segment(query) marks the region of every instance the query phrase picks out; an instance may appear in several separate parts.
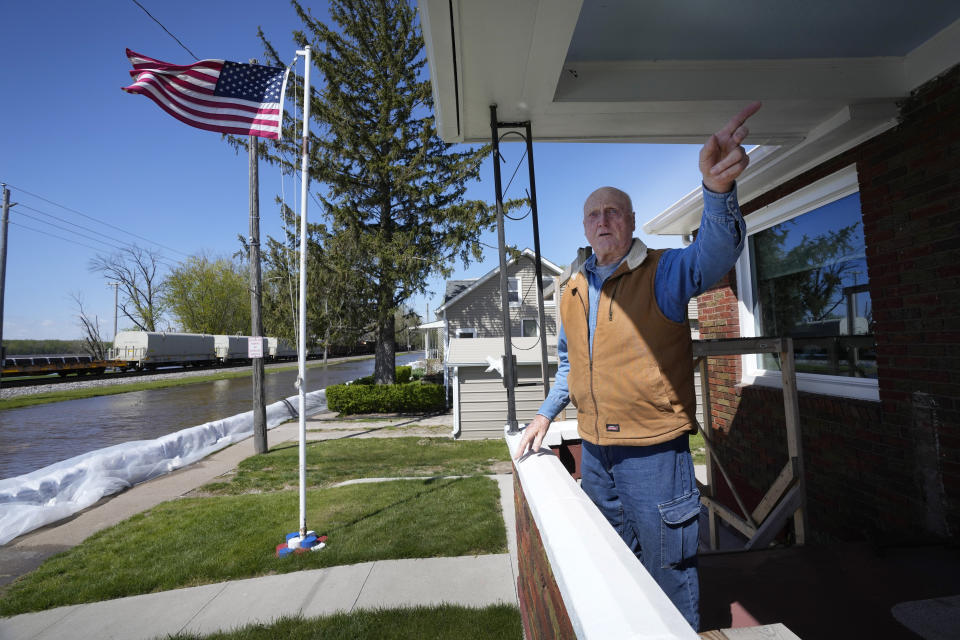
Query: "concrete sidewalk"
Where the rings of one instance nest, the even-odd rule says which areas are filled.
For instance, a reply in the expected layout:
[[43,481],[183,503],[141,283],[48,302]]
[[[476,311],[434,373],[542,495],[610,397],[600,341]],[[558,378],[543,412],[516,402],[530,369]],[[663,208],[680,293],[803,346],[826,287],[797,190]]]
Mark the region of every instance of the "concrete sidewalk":
[[70,606],[0,619],[0,638],[6,640],[105,639],[144,640],[181,632],[205,634],[255,623],[267,623],[281,616],[315,617],[339,611],[452,603],[480,607],[498,603],[516,603],[515,582],[510,554],[481,556],[381,561],[297,572],[168,591],[88,604]]
[[[0,619],[0,640],[41,640],[65,638],[155,638],[182,632],[204,634],[259,622],[265,623],[284,615],[314,616],[362,608],[397,607],[447,603],[475,606],[503,603],[516,604],[517,557],[512,475],[493,476],[499,485],[509,550],[507,554],[467,557],[380,561],[221,583],[54,609]],[[95,532],[170,499],[179,497],[235,468],[240,461],[254,454],[252,437],[220,451],[188,467],[137,486],[121,494],[106,499],[70,519],[32,532],[0,549],[0,563],[7,582],[35,568],[48,556],[76,545]],[[445,435],[450,416],[438,416],[422,419],[385,418],[381,421],[335,422],[328,416],[316,416],[308,421],[308,440],[416,435]],[[269,446],[298,440],[298,425],[292,422],[268,431]]]

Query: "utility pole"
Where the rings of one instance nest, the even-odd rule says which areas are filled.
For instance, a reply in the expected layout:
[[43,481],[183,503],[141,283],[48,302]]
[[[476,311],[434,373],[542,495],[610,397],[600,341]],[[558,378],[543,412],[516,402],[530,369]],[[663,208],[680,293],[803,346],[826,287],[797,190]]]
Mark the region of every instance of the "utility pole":
[[328,350],[330,333],[329,328],[328,303],[327,297],[324,301],[325,335],[324,340],[323,365],[327,365],[328,357]]
[[107,282],[108,286],[113,286],[115,291],[114,300],[114,309],[113,336],[113,340],[116,341],[116,336],[118,329],[118,292],[119,282],[115,281]]
[[9,203],[10,193],[5,183],[2,183],[2,218],[0,218],[0,253],[0,376],[2,376],[2,366],[5,362],[5,348],[2,347],[4,308],[5,278],[6,265],[9,209],[17,203]]
[[[249,158],[249,224],[250,232],[249,245],[251,305],[251,340],[260,341],[259,357],[251,358],[253,397],[253,428],[255,451],[258,455],[268,451],[265,404],[263,346],[261,312],[262,283],[261,278],[260,250],[259,193],[258,158],[258,140],[256,136],[249,136],[248,142]],[[251,59],[250,64],[256,64],[256,59]]]

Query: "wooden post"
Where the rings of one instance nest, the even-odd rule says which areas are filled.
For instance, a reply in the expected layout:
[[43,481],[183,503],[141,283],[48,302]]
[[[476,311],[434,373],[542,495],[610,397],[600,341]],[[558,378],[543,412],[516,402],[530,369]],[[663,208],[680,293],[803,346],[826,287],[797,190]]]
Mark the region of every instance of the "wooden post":
[[330,335],[329,326],[328,303],[327,297],[324,301],[325,335],[324,340],[323,363],[326,366],[328,362],[328,351]]
[[11,206],[9,201],[10,193],[5,184],[2,184],[2,218],[0,218],[0,373],[1,375],[5,357],[5,350],[2,345],[4,306],[5,280],[8,229],[9,211]]
[[783,349],[780,353],[788,452],[789,458],[796,461],[794,467],[799,488],[799,506],[794,513],[794,526],[797,545],[805,544],[805,534],[807,529],[806,512],[805,474],[799,413],[793,343],[791,338],[785,338]]
[[[744,534],[748,539],[745,549],[763,548],[773,540],[789,518],[793,517],[796,544],[804,545],[807,529],[805,481],[793,345],[791,338],[736,338],[694,341],[692,354],[700,360],[705,417],[704,438],[707,449],[708,479],[713,496],[704,496],[703,501],[708,507],[710,519],[710,544],[713,551],[718,545],[716,523],[718,516]],[[712,417],[710,413],[709,385],[706,380],[708,356],[737,355],[749,353],[775,353],[780,356],[788,450],[788,462],[752,513],[747,511],[712,445]],[[714,499],[712,470],[715,463],[722,474],[745,518],[741,518]]]
[[[704,425],[701,425],[705,440],[713,436],[708,375],[708,357],[704,354],[700,358],[699,365],[702,399],[704,410]],[[712,448],[705,447],[706,452],[705,456],[707,477],[707,493],[710,498],[714,498],[716,494],[714,482]],[[718,532],[716,519],[717,515],[711,501],[708,508],[709,537],[711,550],[716,550],[718,546]]]
[[[260,256],[258,152],[258,142],[256,136],[249,136],[248,144],[249,156],[249,227],[250,233],[249,246],[251,305],[251,340],[262,340],[261,307],[262,290]],[[255,452],[260,455],[268,451],[264,385],[264,361],[262,357],[251,359],[252,371],[253,415],[253,425]]]

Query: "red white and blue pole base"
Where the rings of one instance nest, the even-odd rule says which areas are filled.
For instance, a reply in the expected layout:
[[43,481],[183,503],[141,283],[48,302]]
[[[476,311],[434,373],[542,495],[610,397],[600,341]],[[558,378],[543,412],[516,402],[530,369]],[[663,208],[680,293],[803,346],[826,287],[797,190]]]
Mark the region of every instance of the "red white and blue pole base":
[[326,545],[327,536],[317,536],[316,531],[307,531],[305,536],[301,536],[299,532],[289,533],[286,537],[286,542],[276,546],[276,557],[280,557],[294,553],[304,553],[310,551],[317,551],[324,548]]

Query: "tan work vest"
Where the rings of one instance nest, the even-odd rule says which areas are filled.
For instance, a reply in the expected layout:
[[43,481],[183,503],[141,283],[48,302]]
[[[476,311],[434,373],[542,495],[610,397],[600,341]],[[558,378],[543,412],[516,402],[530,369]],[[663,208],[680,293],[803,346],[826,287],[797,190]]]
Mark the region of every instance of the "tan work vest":
[[631,251],[602,287],[591,360],[588,341],[589,287],[583,268],[571,277],[561,298],[561,316],[567,340],[570,368],[568,383],[571,399],[578,411],[578,429],[581,437],[594,444],[646,446],[668,441],[695,429],[696,396],[694,386],[691,336],[688,321],[677,323],[664,316],[655,300],[654,279],[663,250],[648,251],[641,241],[635,240]]

